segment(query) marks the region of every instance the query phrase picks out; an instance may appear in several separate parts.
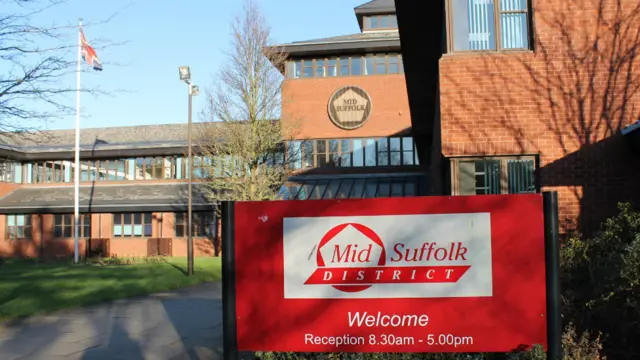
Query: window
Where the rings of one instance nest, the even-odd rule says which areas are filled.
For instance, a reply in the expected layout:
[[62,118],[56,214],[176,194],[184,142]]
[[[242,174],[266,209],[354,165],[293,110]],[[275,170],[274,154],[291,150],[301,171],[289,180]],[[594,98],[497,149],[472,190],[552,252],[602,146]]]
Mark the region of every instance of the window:
[[377,74],[403,74],[404,72],[401,59],[401,55],[397,53],[380,53],[376,54],[369,54],[363,55],[345,56],[338,58],[327,58],[310,59],[289,61],[287,64],[287,78],[296,78],[348,76],[367,76]]
[[537,192],[535,173],[536,162],[534,157],[523,157],[486,158],[464,159],[456,159],[452,160],[452,195],[479,195],[502,194],[533,193]]
[[153,217],[151,213],[117,213],[113,215],[113,237],[152,237],[152,219]]
[[287,143],[288,165],[295,169],[302,169],[320,167],[361,167],[418,165],[414,143],[412,137],[392,137],[386,138],[344,139],[293,141]]
[[306,179],[303,177],[285,185],[286,190],[281,193],[285,200],[328,199],[361,198],[386,197],[397,197],[418,196],[417,192],[420,185],[424,180],[421,176],[383,176],[381,177],[370,174],[369,175],[350,178],[314,179]]
[[[54,238],[69,238],[75,236],[74,231],[74,218],[73,214],[55,214],[54,217]],[[91,217],[90,213],[85,215],[80,215],[79,233],[79,237],[84,238],[89,238],[91,235]]]
[[528,0],[448,0],[450,31],[452,35],[450,48],[454,51],[475,51],[498,50],[529,49],[529,5]]
[[[192,212],[192,237],[215,237],[217,234],[217,221],[213,212]],[[187,237],[188,217],[188,213],[184,212],[174,213],[175,219],[174,229],[176,237]]]
[[340,66],[340,76],[349,76],[350,74],[349,58],[340,58],[339,62]]
[[32,239],[32,230],[31,215],[6,215],[7,223],[6,229],[8,239]]
[[389,14],[387,15],[380,15],[368,16],[364,17],[364,23],[363,30],[388,29],[397,29],[398,25],[397,24],[397,18],[395,14]]

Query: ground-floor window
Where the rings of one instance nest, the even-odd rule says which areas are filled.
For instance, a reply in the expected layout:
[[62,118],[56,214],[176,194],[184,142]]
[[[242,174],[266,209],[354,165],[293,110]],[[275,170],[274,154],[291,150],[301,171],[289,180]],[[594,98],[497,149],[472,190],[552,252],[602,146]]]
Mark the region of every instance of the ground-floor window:
[[[213,212],[192,212],[192,236],[196,237],[215,236],[217,232],[217,223]],[[188,212],[181,212],[179,213],[174,213],[175,217],[175,223],[174,228],[176,237],[187,237],[188,217]]]
[[152,213],[117,213],[113,215],[113,237],[152,237]]
[[451,160],[452,195],[469,195],[537,193],[536,178],[536,158],[532,156],[506,156],[501,157],[457,158]]
[[32,239],[32,228],[31,215],[6,215],[7,222],[6,226],[7,238],[10,239]]
[[[54,238],[65,238],[74,237],[74,214],[55,214],[54,217]],[[91,217],[90,213],[85,215],[80,215],[79,232],[79,237],[83,238],[87,238],[91,236]]]

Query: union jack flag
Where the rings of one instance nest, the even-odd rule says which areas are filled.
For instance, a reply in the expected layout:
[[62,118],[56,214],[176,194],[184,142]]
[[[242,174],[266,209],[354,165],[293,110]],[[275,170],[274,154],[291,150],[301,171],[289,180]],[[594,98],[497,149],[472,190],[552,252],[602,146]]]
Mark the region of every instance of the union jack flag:
[[80,28],[81,43],[82,49],[82,57],[88,64],[92,66],[94,70],[101,71],[103,70],[101,63],[93,47],[87,41],[83,32],[82,28]]

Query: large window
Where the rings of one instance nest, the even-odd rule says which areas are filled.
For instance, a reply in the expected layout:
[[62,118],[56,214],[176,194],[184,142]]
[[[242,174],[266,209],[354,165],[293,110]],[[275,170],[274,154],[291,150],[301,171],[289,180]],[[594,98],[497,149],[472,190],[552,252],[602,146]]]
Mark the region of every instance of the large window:
[[310,140],[306,141],[292,141],[288,143],[288,151],[289,161],[286,163],[294,169],[301,169],[321,167],[363,167],[386,166],[418,165],[418,158],[412,137],[392,137],[384,138]]
[[[73,214],[55,214],[54,217],[54,238],[65,238],[74,237],[74,218]],[[91,235],[91,215],[88,214],[80,216],[79,237],[84,238],[89,238]]]
[[[192,236],[197,237],[215,237],[217,233],[217,223],[213,212],[192,212]],[[175,213],[175,237],[188,237],[188,213],[184,212],[179,213]]]
[[342,76],[354,76],[384,74],[402,74],[404,71],[402,60],[402,55],[397,53],[382,53],[380,54],[371,54],[360,56],[350,56],[327,58],[320,58],[289,61],[287,67],[287,77],[293,78],[329,77]]
[[7,215],[6,231],[7,239],[32,239],[32,230],[31,215]]
[[450,48],[454,51],[475,51],[529,49],[530,39],[529,12],[529,0],[448,0],[449,17],[449,32],[451,36],[451,44]]
[[153,217],[151,213],[117,213],[113,215],[113,237],[152,237],[152,219]]
[[535,174],[536,166],[535,158],[531,157],[503,157],[497,158],[452,159],[452,193],[455,195],[477,195],[500,194],[534,193],[537,191]]
[[284,200],[340,199],[351,198],[399,197],[417,196],[424,180],[423,176],[377,176],[373,174],[356,177],[345,177],[325,179],[314,179],[306,177],[289,182],[282,188],[279,195]]

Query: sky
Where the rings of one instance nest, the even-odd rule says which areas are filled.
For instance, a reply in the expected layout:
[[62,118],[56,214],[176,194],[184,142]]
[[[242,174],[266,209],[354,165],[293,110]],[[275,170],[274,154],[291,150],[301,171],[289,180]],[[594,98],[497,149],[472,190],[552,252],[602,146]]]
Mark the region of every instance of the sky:
[[[215,83],[215,77],[221,65],[227,61],[225,52],[231,41],[230,22],[242,13],[242,0],[121,0],[99,1],[69,0],[53,7],[38,16],[37,21],[41,25],[75,23],[82,17],[84,23],[100,22],[115,14],[108,22],[84,27],[84,33],[89,43],[96,39],[125,44],[96,50],[104,68],[102,72],[82,73],[82,87],[103,89],[108,95],[81,94],[81,128],[138,125],[187,123],[187,85],[178,79],[178,66],[187,65],[191,67],[192,81],[201,87],[201,95],[194,97],[194,122],[205,103],[204,90]],[[275,44],[356,33],[360,31],[353,9],[368,0],[326,0],[320,1],[256,0],[270,27]],[[42,129],[74,129],[76,116],[71,115],[48,123]],[[71,28],[69,32],[69,42],[77,44],[77,31]],[[71,74],[64,85],[71,88],[75,86],[75,74]],[[75,106],[75,97],[71,96],[64,101],[70,101],[69,106]]]

